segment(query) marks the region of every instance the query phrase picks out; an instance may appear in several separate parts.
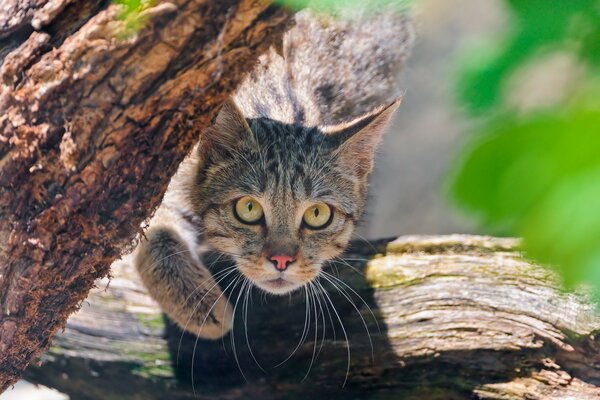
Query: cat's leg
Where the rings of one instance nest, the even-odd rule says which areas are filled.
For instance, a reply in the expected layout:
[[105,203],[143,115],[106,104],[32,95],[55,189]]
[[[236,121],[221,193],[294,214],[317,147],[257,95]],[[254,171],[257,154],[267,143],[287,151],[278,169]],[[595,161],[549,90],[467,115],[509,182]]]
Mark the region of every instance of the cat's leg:
[[196,252],[196,246],[190,238],[190,232],[180,225],[172,223],[152,226],[138,247],[135,263],[143,282],[151,295],[159,304],[164,312],[183,329],[206,339],[217,339],[226,334],[232,326],[232,311],[229,301],[219,287],[209,270],[203,264]]

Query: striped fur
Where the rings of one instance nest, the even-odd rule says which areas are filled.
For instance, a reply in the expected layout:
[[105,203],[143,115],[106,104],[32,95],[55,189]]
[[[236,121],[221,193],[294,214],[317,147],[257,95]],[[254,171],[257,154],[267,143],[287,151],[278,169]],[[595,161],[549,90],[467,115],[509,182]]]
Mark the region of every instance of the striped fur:
[[[381,139],[384,129],[399,104],[396,76],[410,46],[413,34],[409,18],[401,13],[385,12],[352,20],[331,18],[305,11],[297,14],[295,27],[284,36],[282,53],[272,50],[261,58],[254,72],[249,75],[232,100],[225,105],[213,125],[203,135],[192,155],[185,160],[171,183],[161,206],[150,223],[150,229],[138,248],[136,265],[146,286],[168,315],[183,328],[206,338],[219,338],[231,327],[231,306],[208,269],[200,261],[202,248],[209,247],[229,256],[242,276],[272,295],[288,293],[315,279],[324,262],[340,254],[345,249],[365,203],[367,183],[375,150]],[[316,202],[327,203],[334,212],[329,224],[324,229],[312,229],[302,222],[303,212]],[[264,217],[258,224],[243,223],[234,212],[235,201],[250,195],[262,206]],[[270,254],[288,254],[295,259],[285,271],[278,271],[268,258]]]

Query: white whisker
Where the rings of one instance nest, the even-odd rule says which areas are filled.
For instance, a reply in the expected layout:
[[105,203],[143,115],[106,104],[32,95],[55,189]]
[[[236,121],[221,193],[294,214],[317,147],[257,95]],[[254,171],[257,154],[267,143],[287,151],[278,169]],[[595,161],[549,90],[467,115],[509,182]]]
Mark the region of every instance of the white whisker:
[[[312,302],[314,311],[315,329],[315,334],[313,346],[313,350],[310,364],[306,373],[301,381],[302,383],[307,378],[310,372],[315,360],[316,352],[316,345],[318,338],[318,321],[317,316],[316,299],[313,298]],[[311,298],[314,296],[312,292],[310,292],[311,296]]]
[[347,366],[345,378],[342,387],[345,387],[349,374],[350,366],[351,354],[350,345],[345,327],[340,316],[335,307],[328,293],[323,287],[319,281],[315,281],[316,284],[320,289],[324,295],[324,298],[328,301],[331,306],[342,329],[346,343],[347,347]]
[[[208,317],[220,299],[225,293],[227,289],[238,282],[239,282],[241,276],[238,276],[235,280],[228,284],[228,285],[217,298],[212,305],[208,311],[200,327],[200,331],[205,323]],[[191,375],[192,385],[194,396],[196,395],[194,380],[194,370],[195,354],[199,338],[197,335],[193,348],[191,364]]]
[[[356,273],[364,277],[365,275],[355,267],[350,264],[344,259],[343,259],[336,255],[335,260],[331,260],[331,261],[336,262],[340,262],[342,263]],[[339,271],[338,274],[339,276]]]
[[[323,347],[325,341],[326,333],[326,322],[322,304],[321,299],[321,293],[317,292],[315,288],[313,287],[313,283],[309,281],[309,285],[311,290],[314,295],[314,296],[318,303],[321,317],[322,325],[322,334],[321,343],[319,347],[319,349],[317,353],[317,357],[318,357]],[[335,329],[334,331],[334,337],[335,335]],[[333,321],[331,321],[332,323],[333,325]]]
[[359,298],[363,304],[367,308],[371,315],[377,327],[379,334],[381,334],[381,330],[377,318],[372,310],[368,304],[353,288],[343,281],[331,275],[324,271],[322,271],[325,275],[329,275],[330,277],[335,279],[340,283],[350,290],[353,294]]
[[[188,318],[181,334],[178,346],[176,361],[176,366],[178,366],[179,356],[183,337],[186,330],[193,317],[193,315],[204,299],[217,285],[235,271],[235,265],[234,265],[215,275],[208,278],[191,293],[186,300],[184,304],[188,302],[191,297],[196,291],[202,287],[204,283],[211,279],[215,279],[215,283],[211,286],[203,296],[196,304],[193,309]],[[218,275],[221,274],[221,276]]]
[[305,338],[308,334],[309,324],[309,310],[308,306],[309,302],[309,298],[307,288],[306,286],[302,286],[305,291],[305,319],[302,333],[300,338],[296,346],[292,352],[282,361],[274,366],[274,369],[282,365],[290,359],[296,352],[302,344],[304,342]]
[[360,239],[368,245],[374,252],[375,253],[379,253],[379,252],[374,246],[371,242],[355,231],[352,233],[360,238],[358,239]]
[[[332,286],[338,290],[347,301],[351,304],[358,314],[361,319],[369,340],[371,350],[371,354],[372,362],[374,362],[374,352],[372,340],[368,327],[360,311],[356,305],[349,296],[346,291],[335,282],[326,275],[323,275],[323,278],[329,282]],[[333,276],[329,275],[333,278]]]
[[249,298],[251,294],[252,287],[252,283],[247,279],[246,280],[248,283],[246,287],[245,297],[244,298],[243,305],[244,315],[243,317],[244,321],[245,335],[246,343],[248,347],[250,354],[254,361],[261,371],[265,372],[264,368],[260,364],[257,360],[254,354],[249,341],[248,332],[248,306]]

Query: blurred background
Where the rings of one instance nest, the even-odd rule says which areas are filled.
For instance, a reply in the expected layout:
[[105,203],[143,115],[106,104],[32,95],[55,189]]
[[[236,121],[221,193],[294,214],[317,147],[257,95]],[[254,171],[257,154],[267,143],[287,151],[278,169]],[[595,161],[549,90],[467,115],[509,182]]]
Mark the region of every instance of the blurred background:
[[406,91],[402,103],[381,147],[371,181],[369,204],[363,225],[359,232],[364,237],[371,238],[410,234],[477,233],[477,228],[473,221],[449,205],[445,185],[450,167],[464,144],[471,124],[457,104],[455,90],[456,71],[461,54],[474,44],[496,36],[506,29],[506,12],[503,0],[479,0],[422,0],[417,2],[418,8],[419,33],[415,47],[402,74],[402,86]]

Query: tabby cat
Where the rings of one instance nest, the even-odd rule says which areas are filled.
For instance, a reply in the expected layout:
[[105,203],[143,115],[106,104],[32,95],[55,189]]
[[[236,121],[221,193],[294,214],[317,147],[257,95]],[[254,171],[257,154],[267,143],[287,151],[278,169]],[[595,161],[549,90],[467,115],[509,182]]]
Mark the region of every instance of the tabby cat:
[[372,169],[374,153],[381,140],[384,129],[399,105],[397,76],[413,38],[412,24],[407,14],[396,10],[370,14],[355,9],[329,18],[308,10],[296,14],[294,27],[284,35],[282,47],[265,54],[231,100],[224,105],[213,125],[205,131],[193,152],[181,165],[137,250],[135,263],[145,285],[169,317],[184,329],[208,339],[216,339],[227,333],[232,323],[232,308],[216,277],[202,262],[202,252],[211,248],[232,259],[241,275],[264,291],[276,295],[292,292],[317,279],[325,262],[341,254],[347,245],[365,204],[368,175]]

